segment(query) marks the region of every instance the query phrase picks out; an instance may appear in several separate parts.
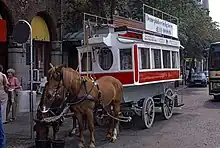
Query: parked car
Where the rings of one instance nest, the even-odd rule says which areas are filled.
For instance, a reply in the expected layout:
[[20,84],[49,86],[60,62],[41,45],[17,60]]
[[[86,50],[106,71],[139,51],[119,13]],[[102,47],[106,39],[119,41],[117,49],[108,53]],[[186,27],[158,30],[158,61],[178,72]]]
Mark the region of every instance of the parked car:
[[208,80],[204,72],[196,72],[198,73],[193,73],[191,79],[189,83],[189,86],[202,86],[206,87],[208,83]]
[[208,79],[209,74],[208,71],[204,71],[204,73]]
[[207,78],[209,84],[209,72],[208,71],[204,71],[205,74]]

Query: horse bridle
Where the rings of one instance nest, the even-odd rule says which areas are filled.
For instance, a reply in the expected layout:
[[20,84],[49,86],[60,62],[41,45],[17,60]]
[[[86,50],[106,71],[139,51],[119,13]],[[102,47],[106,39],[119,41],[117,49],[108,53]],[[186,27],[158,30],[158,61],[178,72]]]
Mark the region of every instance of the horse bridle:
[[[84,78],[81,80],[81,84],[80,87],[78,91],[75,95],[75,98],[77,98],[83,85],[84,85],[84,88],[86,92],[86,96],[85,96],[81,99],[80,100],[73,103],[67,103],[70,105],[75,105],[85,100],[85,98],[87,98],[90,94],[92,91],[95,85],[97,87],[98,91],[98,100],[101,96],[101,92],[99,88],[99,86],[97,82],[93,80],[93,82],[92,80],[93,84],[92,88],[88,91],[86,85],[86,80]],[[70,91],[66,88],[65,87],[62,83],[63,81],[63,74],[60,72],[56,72],[56,77],[53,78],[57,81],[59,81],[59,82],[56,88],[53,92],[51,96],[53,98],[57,97],[58,94],[59,96],[59,92],[58,92],[62,84],[63,86],[67,91],[67,92],[64,96],[67,98],[65,99],[64,99],[59,108],[62,108],[62,105],[67,101],[68,95],[69,93],[70,95]],[[50,110],[52,109],[51,107]]]
[[[51,95],[52,98],[53,96],[53,98],[57,96],[57,94],[60,94],[58,92],[60,87],[61,87],[62,84],[61,84],[63,81],[63,74],[60,72],[56,72],[56,76],[57,74],[56,78],[53,78],[57,81],[59,81],[59,82],[57,86]],[[64,84],[63,86],[65,87]]]

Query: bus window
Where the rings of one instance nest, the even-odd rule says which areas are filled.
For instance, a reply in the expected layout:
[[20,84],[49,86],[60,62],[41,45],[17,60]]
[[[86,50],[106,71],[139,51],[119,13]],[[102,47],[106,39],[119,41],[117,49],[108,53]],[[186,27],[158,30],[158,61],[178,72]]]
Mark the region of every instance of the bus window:
[[152,49],[151,52],[152,52],[151,57],[152,55],[151,59],[152,57],[152,68],[155,69],[160,69],[161,67],[161,50],[159,49]]
[[120,69],[123,70],[131,70],[132,68],[132,49],[130,48],[126,48],[128,49],[120,49]]
[[172,68],[179,68],[179,57],[178,52],[174,51],[172,51]]
[[99,53],[99,63],[100,67],[104,70],[108,70],[112,67],[113,63],[113,56],[112,51],[108,48],[102,48]]
[[141,62],[140,66],[140,69],[150,69],[150,52],[149,48],[140,48],[139,51],[140,59],[140,64]]
[[164,50],[162,50],[163,54],[163,64],[164,68],[171,68],[171,64],[170,55],[170,51]]
[[209,55],[209,60],[210,60],[209,64],[209,68],[212,68],[210,69],[215,70],[220,69],[220,46],[218,45],[212,45],[210,51],[211,53]]

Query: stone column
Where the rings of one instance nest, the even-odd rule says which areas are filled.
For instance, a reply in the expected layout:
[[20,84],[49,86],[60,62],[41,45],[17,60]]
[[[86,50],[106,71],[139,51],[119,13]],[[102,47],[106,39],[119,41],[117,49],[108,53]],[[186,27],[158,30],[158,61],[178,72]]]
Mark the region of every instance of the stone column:
[[52,44],[51,59],[51,63],[54,65],[61,65],[62,63],[62,42],[60,41],[53,41]]
[[29,84],[30,75],[29,71],[30,67],[29,63],[27,63],[27,59],[26,54],[27,56],[26,50],[23,46],[19,44],[11,43],[8,49],[8,68],[12,68],[16,70],[16,74],[17,78],[21,81],[22,88],[25,90],[29,88]]

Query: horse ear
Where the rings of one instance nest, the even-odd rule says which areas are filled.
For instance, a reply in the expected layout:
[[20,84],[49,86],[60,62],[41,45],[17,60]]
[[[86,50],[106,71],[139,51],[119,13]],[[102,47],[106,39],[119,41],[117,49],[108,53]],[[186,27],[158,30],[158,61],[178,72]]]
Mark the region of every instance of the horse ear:
[[63,64],[61,65],[56,68],[57,71],[61,71],[63,67],[64,68],[67,66]]
[[54,68],[53,64],[51,63],[49,63],[50,67],[53,68]]

